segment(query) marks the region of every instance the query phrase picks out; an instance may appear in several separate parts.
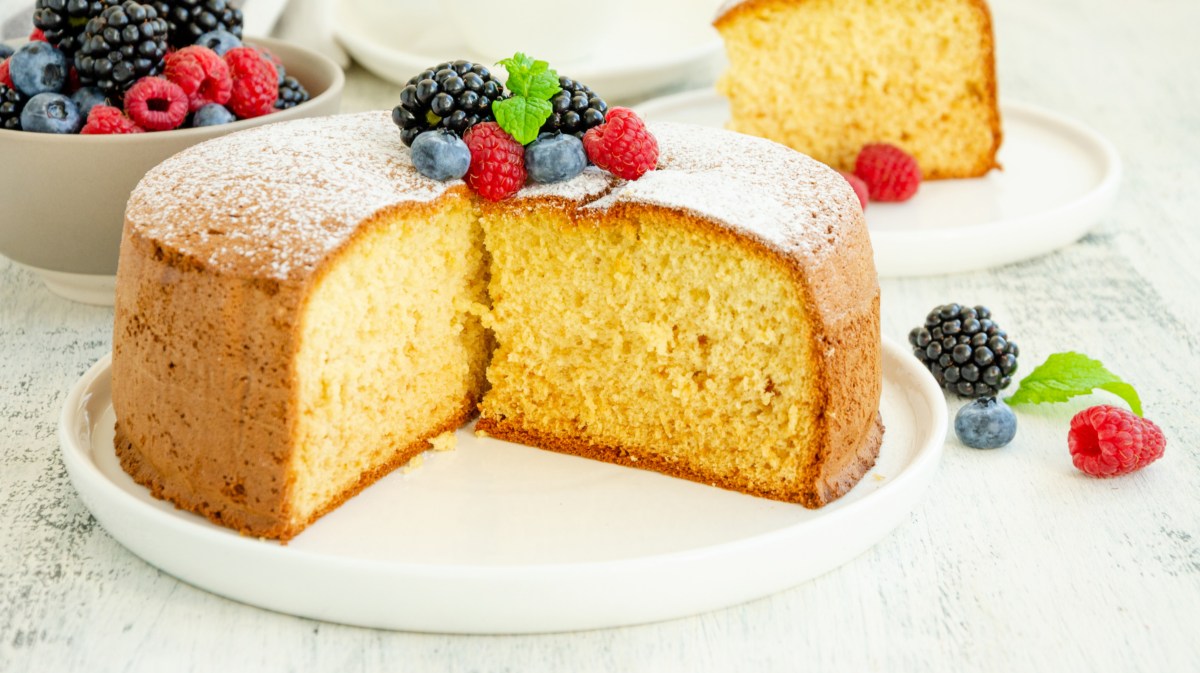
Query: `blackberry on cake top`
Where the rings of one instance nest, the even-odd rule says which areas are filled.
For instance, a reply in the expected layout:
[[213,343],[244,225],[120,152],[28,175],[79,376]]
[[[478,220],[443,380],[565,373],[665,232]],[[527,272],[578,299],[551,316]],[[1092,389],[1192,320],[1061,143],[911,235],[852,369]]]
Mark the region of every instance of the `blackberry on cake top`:
[[437,128],[449,129],[461,137],[469,129],[478,123],[495,120],[491,108],[492,103],[505,97],[504,87],[500,81],[494,78],[487,67],[465,60],[458,60],[451,62],[443,62],[410,78],[400,95],[400,104],[393,109],[392,121],[401,128],[401,139],[409,147],[420,133]]
[[541,133],[559,132],[576,136],[581,139],[588,130],[603,123],[608,109],[607,103],[587,86],[566,76],[559,76],[559,85],[562,89],[550,99],[553,111],[550,117],[541,128]]

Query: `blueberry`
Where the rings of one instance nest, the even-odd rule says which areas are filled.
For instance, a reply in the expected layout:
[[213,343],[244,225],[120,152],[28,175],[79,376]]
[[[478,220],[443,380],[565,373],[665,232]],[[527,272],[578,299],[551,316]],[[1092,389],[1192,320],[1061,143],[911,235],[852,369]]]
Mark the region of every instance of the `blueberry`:
[[219,29],[204,33],[196,40],[195,44],[207,47],[212,50],[220,56],[224,56],[225,53],[231,49],[242,46],[242,41],[230,32]]
[[31,97],[21,114],[21,126],[24,131],[65,134],[77,133],[84,123],[78,105],[69,97],[56,93],[42,93]]
[[541,183],[551,183],[567,180],[580,174],[587,165],[587,158],[581,139],[569,134],[548,133],[543,134],[526,148],[525,161],[527,172],[533,181]]
[[192,127],[200,127],[220,125],[229,123],[236,121],[236,117],[226,108],[220,104],[210,103],[205,105],[195,112],[192,122]]
[[19,48],[12,56],[9,62],[10,76],[17,89],[26,95],[33,96],[38,94],[61,91],[66,81],[68,67],[65,55],[47,43],[36,41],[27,43]]
[[14,53],[14,49],[10,46],[4,43],[0,43],[0,61],[1,61],[9,57]]
[[71,94],[71,99],[76,103],[79,108],[80,116],[86,120],[92,108],[97,105],[108,105],[106,96],[99,88],[93,87],[84,87]]
[[956,434],[961,442],[968,447],[980,449],[993,449],[1007,445],[1015,436],[1017,428],[1017,418],[1012,409],[994,397],[982,397],[962,406],[955,417],[954,426]]
[[466,144],[456,135],[450,131],[437,130],[420,133],[413,141],[411,147],[413,164],[421,174],[433,179],[442,181],[459,178],[465,175],[470,165],[470,152]]

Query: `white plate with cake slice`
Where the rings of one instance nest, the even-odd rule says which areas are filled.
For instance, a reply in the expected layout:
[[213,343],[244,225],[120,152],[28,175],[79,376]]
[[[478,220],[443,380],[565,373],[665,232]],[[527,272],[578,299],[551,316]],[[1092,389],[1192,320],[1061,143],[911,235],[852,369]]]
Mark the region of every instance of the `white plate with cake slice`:
[[819,510],[757,498],[658,474],[474,436],[468,428],[459,431],[457,450],[427,453],[420,468],[396,470],[311,526],[287,545],[243,536],[156,499],[122,470],[114,453],[110,357],[97,362],[69,391],[59,429],[66,468],[83,502],[114,539],[151,564],[190,584],[247,604],[302,617],[377,628],[452,633],[534,633],[600,628],[670,619],[734,605],[785,590],[855,559],[904,521],[923,496],[936,471],[947,431],[947,405],[932,378],[903,346],[884,340],[881,412],[886,430],[877,464],[847,495]]
[[[1121,162],[1113,145],[1095,131],[1067,117],[1024,103],[1005,101],[1000,104],[1004,138],[997,159],[1003,167],[979,178],[923,182],[914,198],[902,203],[869,203],[866,212],[879,275],[887,277],[934,275],[979,270],[1040,256],[1077,241],[1096,225],[1113,204],[1121,175]],[[709,88],[650,100],[636,107],[646,120],[688,123],[724,128],[729,119],[728,102],[713,89]]]
[[[336,37],[355,60],[381,78],[402,85],[412,76],[440,62],[466,58],[503,72],[493,64],[519,50],[548,61],[560,73],[587,84],[612,104],[712,82],[723,59],[723,45],[712,24],[718,1],[666,0],[638,5],[637,20],[629,20],[616,4],[592,13],[584,23],[576,11],[565,11],[553,0],[519,3],[484,3],[461,0],[441,2],[338,0],[335,18]],[[456,6],[467,12],[481,9],[492,13],[464,27],[455,21]],[[554,56],[564,48],[550,38],[566,44],[589,40],[588,50],[564,58]],[[496,38],[495,45],[472,44],[467,32],[477,24],[484,34]]]

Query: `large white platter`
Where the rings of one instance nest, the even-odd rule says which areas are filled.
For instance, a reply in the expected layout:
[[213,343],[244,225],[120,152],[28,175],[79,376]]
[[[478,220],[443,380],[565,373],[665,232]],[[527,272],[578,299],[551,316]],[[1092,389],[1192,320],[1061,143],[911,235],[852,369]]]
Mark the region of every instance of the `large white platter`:
[[285,545],[242,536],[156,500],[122,471],[114,455],[110,357],[97,362],[72,388],[64,406],[59,429],[64,461],[81,499],[112,537],[149,563],[193,585],[248,604],[303,617],[378,628],[461,633],[524,633],[591,629],[681,617],[764,597],[836,568],[871,547],[908,516],[935,474],[947,428],[944,396],[906,348],[884,340],[882,416],[887,430],[878,463],[847,496],[819,510],[765,500],[651,473],[460,433],[458,450],[428,455],[419,470],[393,472]]
[[[719,37],[711,23],[718,3],[692,0],[658,0],[638,5],[637,20],[622,20],[609,27],[598,21],[572,21],[569,30],[575,33],[603,30],[606,34],[597,37],[599,47],[594,55],[571,62],[551,61],[559,73],[587,84],[611,103],[651,95],[691,82],[691,87],[712,81],[724,51]],[[337,38],[354,59],[379,77],[403,85],[410,77],[441,61],[469,58],[490,65],[512,53],[477,53],[469,47],[450,15],[447,2],[339,0],[334,21]],[[549,30],[549,18],[532,16],[523,25],[532,37],[519,43],[528,51],[535,32]],[[579,13],[590,9],[562,4],[563,16],[577,18]],[[509,4],[514,15],[529,9],[521,3]],[[534,57],[547,58],[545,54],[531,53]]]
[[[1004,101],[1001,107],[1003,142],[997,158],[1003,167],[980,178],[924,182],[915,197],[905,203],[869,203],[866,212],[879,275],[893,277],[947,274],[988,268],[1043,255],[1080,239],[1106,214],[1116,196],[1122,165],[1113,145],[1093,130],[1066,117],[1025,103]],[[647,120],[680,122],[724,128],[729,119],[728,102],[711,88],[649,100],[636,108]]]

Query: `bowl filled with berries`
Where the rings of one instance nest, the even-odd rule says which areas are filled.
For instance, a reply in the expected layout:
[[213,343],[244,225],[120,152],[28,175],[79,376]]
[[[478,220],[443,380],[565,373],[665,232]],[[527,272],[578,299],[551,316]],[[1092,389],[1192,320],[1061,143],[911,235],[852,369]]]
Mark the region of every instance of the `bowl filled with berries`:
[[126,199],[146,171],[187,146],[259,124],[338,113],[345,76],[337,64],[311,50],[277,40],[259,38],[242,42],[242,13],[220,0],[37,0],[30,39],[21,45],[0,45],[0,210],[0,254],[34,271],[57,294],[86,303],[111,304]]

